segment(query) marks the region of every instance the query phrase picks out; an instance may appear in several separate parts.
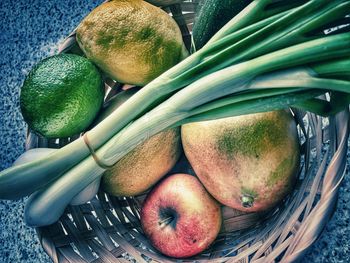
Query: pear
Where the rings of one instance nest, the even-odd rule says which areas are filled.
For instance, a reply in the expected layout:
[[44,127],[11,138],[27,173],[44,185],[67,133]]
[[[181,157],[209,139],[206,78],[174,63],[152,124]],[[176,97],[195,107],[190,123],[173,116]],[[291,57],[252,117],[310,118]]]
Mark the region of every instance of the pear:
[[266,210],[274,206],[284,198],[292,190],[296,180],[296,176],[300,163],[300,151],[296,124],[290,112],[286,110],[282,110],[264,113],[259,113],[207,121],[186,124],[182,126],[181,134],[184,151],[196,174],[211,195],[220,202],[225,205],[242,211],[253,212]]
[[[115,196],[133,196],[141,194],[145,192],[163,177],[175,164],[179,158],[182,152],[180,133],[180,128],[172,128],[159,133],[151,137],[119,160],[112,168],[105,171],[101,181],[101,186],[104,191]],[[111,99],[99,116],[96,122],[99,122],[115,111],[117,111],[119,106],[123,104],[128,99],[137,92],[137,89],[134,88],[121,92]]]

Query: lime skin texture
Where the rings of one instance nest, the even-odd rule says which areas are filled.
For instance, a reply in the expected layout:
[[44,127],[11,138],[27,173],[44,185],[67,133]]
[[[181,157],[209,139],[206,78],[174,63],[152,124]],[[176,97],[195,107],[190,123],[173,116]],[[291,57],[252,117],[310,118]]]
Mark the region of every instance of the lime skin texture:
[[65,138],[79,133],[85,130],[93,121],[100,109],[103,103],[104,95],[103,81],[99,71],[92,62],[85,58],[74,54],[60,54],[45,59],[38,63],[31,71],[25,80],[21,90],[20,99],[20,105],[23,117],[31,129],[38,134],[48,138]]

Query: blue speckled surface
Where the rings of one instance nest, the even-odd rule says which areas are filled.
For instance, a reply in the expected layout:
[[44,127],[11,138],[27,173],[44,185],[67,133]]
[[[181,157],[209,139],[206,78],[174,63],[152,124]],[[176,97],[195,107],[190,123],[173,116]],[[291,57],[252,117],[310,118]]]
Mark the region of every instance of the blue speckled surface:
[[[0,170],[7,168],[24,150],[25,126],[20,113],[18,99],[20,87],[27,73],[35,63],[44,58],[57,52],[57,46],[90,10],[99,4],[102,0],[87,1],[69,0],[64,1],[54,0],[35,0],[31,1],[23,0],[0,0],[0,65],[1,69],[0,80],[1,93],[0,98]],[[23,200],[17,201],[0,201],[0,263],[33,262],[37,263],[50,261],[40,246],[34,231],[23,223]],[[338,208],[333,218],[328,225],[321,237],[308,253],[302,262],[350,262],[350,176],[348,175],[343,184],[340,192]]]

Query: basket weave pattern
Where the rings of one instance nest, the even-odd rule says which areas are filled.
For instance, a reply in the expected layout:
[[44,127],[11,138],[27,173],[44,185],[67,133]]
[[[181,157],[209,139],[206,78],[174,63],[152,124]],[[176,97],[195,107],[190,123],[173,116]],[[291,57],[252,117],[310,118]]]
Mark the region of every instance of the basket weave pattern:
[[[276,261],[291,262],[301,258],[309,247],[318,237],[335,209],[339,187],[346,170],[347,139],[349,134],[349,111],[345,110],[330,118],[324,118],[297,110],[293,110],[300,136],[302,155],[302,164],[296,189],[280,206],[266,213],[242,213],[227,207],[222,207],[223,217],[223,224],[220,234],[212,246],[201,254],[193,258],[181,261],[185,262],[272,262]],[[152,246],[143,234],[139,220],[140,208],[145,195],[129,198],[117,198],[100,191],[96,197],[88,203],[78,206],[69,206],[58,222],[46,227],[36,228],[42,246],[54,262],[130,262],[126,259],[131,259],[137,262],[180,262],[159,254]],[[186,1],[180,0],[147,0],[169,12],[180,26],[186,45],[190,45],[190,35],[197,5],[199,0]],[[27,142],[27,149],[41,147],[60,148],[78,137],[56,140],[48,140],[28,131]],[[108,93],[106,100],[118,92],[122,84],[106,79],[105,85]],[[60,52],[68,52],[77,47],[73,32],[60,48]],[[182,172],[191,172],[183,158],[177,168]]]

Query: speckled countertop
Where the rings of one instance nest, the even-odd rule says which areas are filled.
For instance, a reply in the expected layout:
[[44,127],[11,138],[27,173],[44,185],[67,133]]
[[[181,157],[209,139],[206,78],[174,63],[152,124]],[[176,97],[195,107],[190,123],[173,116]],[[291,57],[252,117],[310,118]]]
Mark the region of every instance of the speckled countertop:
[[[103,0],[96,0],[83,1],[79,0],[68,0],[64,1],[54,0],[34,0],[30,1],[24,0],[0,0],[0,65],[1,69],[0,78],[0,170],[9,167],[18,156],[24,151],[25,131],[26,127],[21,116],[19,108],[19,90],[26,75],[33,65],[42,59],[57,52],[57,46],[76,26],[85,15]],[[35,230],[26,226],[22,220],[24,201],[6,201],[0,200],[0,263],[34,262],[32,263],[51,262],[41,247],[35,234]],[[350,176],[347,175],[340,191],[338,208],[321,237],[313,246],[302,262],[350,262]]]

